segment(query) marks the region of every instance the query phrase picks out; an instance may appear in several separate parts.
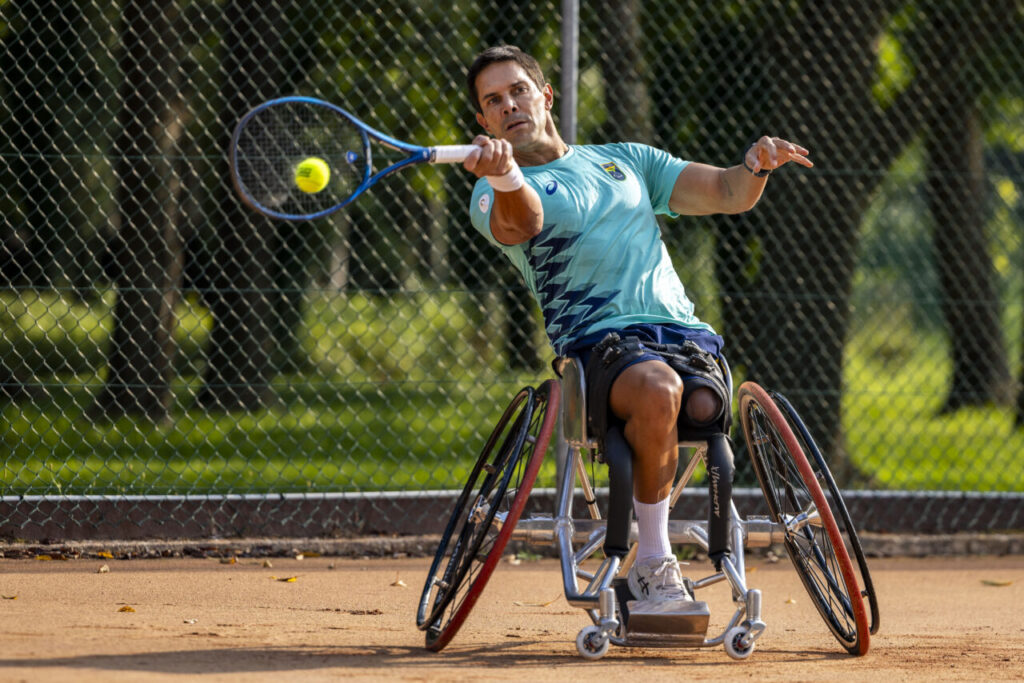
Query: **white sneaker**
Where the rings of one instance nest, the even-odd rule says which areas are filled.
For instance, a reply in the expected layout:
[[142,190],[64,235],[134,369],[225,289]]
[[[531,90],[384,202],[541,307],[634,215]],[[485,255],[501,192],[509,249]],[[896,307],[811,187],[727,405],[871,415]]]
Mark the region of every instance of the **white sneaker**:
[[637,600],[641,600],[657,602],[678,601],[693,601],[692,597],[685,586],[678,562],[674,556],[652,558],[635,562],[629,571],[627,579],[630,590]]

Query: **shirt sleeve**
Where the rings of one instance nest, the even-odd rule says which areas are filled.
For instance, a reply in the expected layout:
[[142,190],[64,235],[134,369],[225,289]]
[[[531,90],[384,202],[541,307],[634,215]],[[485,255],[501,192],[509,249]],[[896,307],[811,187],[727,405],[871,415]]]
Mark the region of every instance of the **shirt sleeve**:
[[490,219],[495,193],[485,178],[481,178],[475,183],[470,205],[470,213],[471,221],[475,229],[480,233],[492,244],[500,248],[505,247],[493,235],[490,228]]
[[674,217],[678,215],[669,208],[669,202],[674,185],[680,173],[690,162],[676,157],[662,150],[650,146],[632,143],[628,145],[629,152],[634,159],[647,187],[653,210],[658,214],[662,214]]

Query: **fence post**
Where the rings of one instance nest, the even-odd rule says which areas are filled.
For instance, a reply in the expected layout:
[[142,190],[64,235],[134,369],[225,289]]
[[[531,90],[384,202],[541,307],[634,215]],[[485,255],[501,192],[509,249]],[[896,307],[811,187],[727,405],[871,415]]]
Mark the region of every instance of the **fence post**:
[[576,144],[579,40],[579,0],[562,0],[561,104],[560,113],[561,135],[567,144]]

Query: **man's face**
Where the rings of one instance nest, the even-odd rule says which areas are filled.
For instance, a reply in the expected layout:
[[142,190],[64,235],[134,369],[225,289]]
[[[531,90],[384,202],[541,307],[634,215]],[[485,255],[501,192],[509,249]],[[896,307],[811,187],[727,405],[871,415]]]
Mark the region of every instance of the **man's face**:
[[527,149],[543,136],[554,95],[549,85],[539,88],[521,66],[512,60],[490,64],[479,73],[476,80],[477,92],[482,113],[477,113],[477,121],[492,136],[510,141],[514,149]]

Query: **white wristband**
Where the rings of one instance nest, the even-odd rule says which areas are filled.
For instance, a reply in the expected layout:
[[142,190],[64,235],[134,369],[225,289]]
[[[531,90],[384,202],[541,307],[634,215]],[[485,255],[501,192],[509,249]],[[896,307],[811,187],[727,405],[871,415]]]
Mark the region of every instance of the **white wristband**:
[[524,176],[520,168],[517,164],[513,163],[513,167],[511,171],[499,176],[486,176],[489,183],[494,190],[500,192],[511,192],[520,189],[524,183]]

